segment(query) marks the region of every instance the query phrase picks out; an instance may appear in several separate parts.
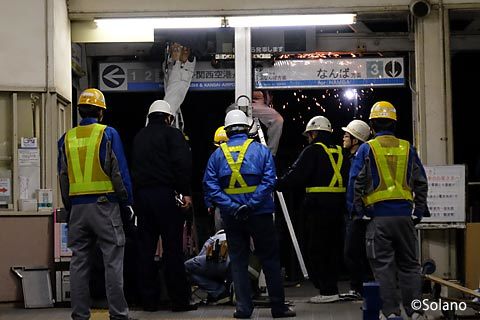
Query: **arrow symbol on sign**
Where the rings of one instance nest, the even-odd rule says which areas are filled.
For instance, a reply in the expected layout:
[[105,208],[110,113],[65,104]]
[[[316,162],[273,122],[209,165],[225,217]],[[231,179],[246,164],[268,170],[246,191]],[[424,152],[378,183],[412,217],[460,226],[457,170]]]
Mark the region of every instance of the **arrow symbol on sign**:
[[3,187],[4,188],[0,188],[0,193],[4,193],[9,190],[7,189]]
[[116,79],[122,79],[125,77],[122,75],[118,75],[117,72],[121,70],[119,67],[116,67],[106,74],[103,77],[108,80],[115,84],[116,86],[120,85],[120,82]]
[[402,67],[400,63],[396,61],[391,61],[387,63],[385,67],[385,72],[388,76],[393,77],[397,77],[401,74],[402,70]]
[[400,74],[400,70],[397,70],[396,67],[396,63],[393,63],[392,65],[392,69],[391,73],[393,76],[394,77],[398,76]]

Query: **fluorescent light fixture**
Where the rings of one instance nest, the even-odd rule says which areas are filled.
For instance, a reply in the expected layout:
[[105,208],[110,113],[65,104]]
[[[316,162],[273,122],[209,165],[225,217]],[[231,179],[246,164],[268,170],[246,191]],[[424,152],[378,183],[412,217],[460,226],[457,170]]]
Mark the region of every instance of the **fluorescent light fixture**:
[[345,25],[355,23],[356,14],[321,14],[313,15],[261,15],[257,16],[203,17],[185,17],[155,18],[106,18],[94,19],[97,27],[107,32],[123,35],[133,35],[140,32],[146,35],[153,32],[154,29],[181,29],[204,28],[237,27],[263,27],[286,26],[305,26],[328,25]]
[[180,29],[203,28],[221,28],[224,20],[224,17],[183,17],[181,18],[115,18],[95,19],[96,26],[100,28],[122,30],[136,30],[143,29],[141,30],[150,29]]
[[230,16],[226,18],[229,27],[264,27],[287,26],[306,26],[329,25],[346,25],[355,23],[356,14],[318,14],[316,15],[274,15],[252,16]]

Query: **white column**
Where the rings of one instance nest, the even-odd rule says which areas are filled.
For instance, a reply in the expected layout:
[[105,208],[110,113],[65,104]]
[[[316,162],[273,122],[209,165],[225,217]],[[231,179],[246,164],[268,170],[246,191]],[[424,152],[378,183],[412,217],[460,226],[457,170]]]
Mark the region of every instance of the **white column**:
[[246,95],[251,98],[252,94],[252,73],[251,50],[251,37],[250,28],[246,27],[236,27],[235,30],[235,99],[242,95]]
[[[451,101],[450,64],[449,31],[448,13],[441,5],[433,9],[428,16],[423,18],[417,18],[415,22],[415,64],[416,84],[413,98],[414,104],[414,115],[416,144],[422,161],[425,165],[444,165],[453,164],[453,143]],[[422,235],[422,261],[430,257],[436,261],[437,269],[436,274],[444,277],[457,278],[455,231],[450,229],[438,229],[436,230],[423,230]]]
[[417,122],[415,135],[417,146],[423,162],[428,165],[444,165],[453,163],[453,146],[451,104],[450,68],[448,14],[442,9],[432,9],[431,13],[426,18],[417,18],[415,22],[415,66],[416,82],[414,96],[414,113]]

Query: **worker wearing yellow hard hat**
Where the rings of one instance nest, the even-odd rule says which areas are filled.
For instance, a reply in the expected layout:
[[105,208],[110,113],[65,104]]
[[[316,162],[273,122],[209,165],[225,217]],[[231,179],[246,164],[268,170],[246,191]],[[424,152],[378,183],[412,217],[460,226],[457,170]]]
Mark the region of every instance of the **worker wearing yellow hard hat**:
[[81,93],[78,101],[78,105],[89,105],[98,107],[104,109],[106,109],[106,105],[105,100],[103,93],[99,90],[95,88],[90,88],[85,90]]
[[228,137],[225,130],[224,126],[219,126],[221,127],[218,127],[214,134],[214,137],[213,142],[215,146],[219,146],[220,144],[228,141]]
[[[347,204],[352,215],[358,218],[372,219],[367,225],[366,236],[366,253],[380,287],[381,298],[383,303],[381,318],[392,318],[400,315],[400,302],[402,302],[408,317],[414,319],[424,319],[423,310],[413,310],[410,303],[415,299],[421,299],[421,276],[417,253],[418,244],[414,225],[429,213],[426,200],[428,191],[428,183],[424,168],[415,150],[408,141],[395,137],[395,128],[397,120],[397,110],[389,101],[379,101],[372,106],[369,118],[375,137],[360,146],[351,167],[347,196]],[[398,301],[397,286],[402,290],[402,301]]]
[[374,104],[371,109],[369,118],[370,120],[375,119],[389,119],[395,121],[397,121],[397,115],[395,107],[389,102],[385,101],[379,101]]
[[72,319],[87,318],[90,314],[90,299],[87,293],[89,284],[89,271],[91,267],[91,245],[84,245],[96,243],[105,252],[109,253],[103,256],[106,267],[106,289],[111,318],[128,319],[128,308],[123,289],[123,263],[125,240],[124,228],[133,220],[132,199],[132,186],[121,141],[117,131],[108,126],[100,124],[106,105],[104,96],[100,90],[90,87],[79,94],[78,109],[82,119],[79,125],[67,131],[58,142],[58,173],[63,204],[69,214],[68,223],[68,244],[73,253],[70,264],[70,279]]

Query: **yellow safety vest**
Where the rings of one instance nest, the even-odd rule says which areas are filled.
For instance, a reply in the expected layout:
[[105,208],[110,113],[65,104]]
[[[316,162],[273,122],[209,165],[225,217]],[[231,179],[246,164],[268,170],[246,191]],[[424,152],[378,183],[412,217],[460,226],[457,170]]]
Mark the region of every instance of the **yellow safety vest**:
[[[325,186],[309,187],[306,188],[306,193],[311,193],[334,192],[345,192],[346,190],[343,184],[343,179],[341,173],[341,169],[343,162],[343,157],[342,150],[340,146],[336,146],[336,148],[329,148],[322,143],[319,142],[314,144],[322,146],[328,156],[331,163],[334,174],[330,182],[329,186]],[[333,157],[333,154],[338,154],[337,162],[336,163]]]
[[94,123],[89,125],[76,127],[68,131],[65,138],[65,147],[68,167],[69,187],[69,196],[96,194],[113,192],[114,190],[111,180],[102,169],[100,162],[99,152],[104,130],[107,126]]
[[380,182],[377,188],[371,193],[363,197],[364,204],[368,206],[381,201],[390,200],[407,200],[412,201],[413,197],[411,189],[408,185],[407,180],[407,169],[410,146],[408,141],[399,139],[390,135],[380,136],[368,142],[372,150],[377,168]]
[[[240,169],[242,165],[246,152],[250,144],[253,140],[248,138],[242,145],[236,146],[228,146],[227,143],[222,143],[220,146],[223,153],[232,172],[230,179],[228,188],[224,189],[225,193],[230,194],[238,194],[251,193],[256,190],[257,186],[248,186],[240,173]],[[237,160],[238,161],[234,161],[231,152],[239,152]],[[239,187],[234,186],[237,182],[241,186]]]

